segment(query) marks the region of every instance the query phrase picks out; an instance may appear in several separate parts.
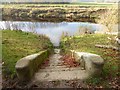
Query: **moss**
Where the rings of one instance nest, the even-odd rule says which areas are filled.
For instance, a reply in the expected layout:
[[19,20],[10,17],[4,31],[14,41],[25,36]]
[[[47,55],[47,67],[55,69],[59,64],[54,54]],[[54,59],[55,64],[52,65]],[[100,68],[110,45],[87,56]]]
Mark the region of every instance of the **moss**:
[[44,36],[40,35],[35,35],[31,33],[24,32],[15,30],[12,31],[8,30],[3,30],[2,33],[2,37],[3,35],[2,40],[2,61],[4,62],[3,69],[3,75],[11,76],[15,75],[16,71],[15,73],[15,65],[18,60],[28,55],[36,53],[42,50],[43,50],[47,49],[52,48],[53,45],[52,44],[48,38]]
[[15,67],[16,69],[17,74],[20,80],[22,81],[31,80],[31,79],[35,73],[39,68],[40,64],[41,65],[46,59],[47,61],[48,55],[49,57],[48,50],[45,50],[38,53],[34,54],[33,54],[29,56],[27,56],[18,61]]

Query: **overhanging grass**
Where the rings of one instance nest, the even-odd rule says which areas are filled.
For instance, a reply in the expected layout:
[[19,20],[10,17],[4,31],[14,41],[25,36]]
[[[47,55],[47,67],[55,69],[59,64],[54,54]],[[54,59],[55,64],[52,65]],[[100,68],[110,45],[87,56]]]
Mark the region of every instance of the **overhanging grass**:
[[97,85],[100,84],[106,87],[109,86],[108,83],[109,79],[111,79],[115,77],[119,74],[120,74],[118,71],[118,67],[119,59],[118,51],[115,51],[111,49],[98,48],[94,46],[97,44],[104,45],[116,45],[114,41],[109,40],[108,37],[115,37],[111,35],[96,34],[92,34],[94,35],[84,35],[72,37],[66,37],[63,39],[62,39],[61,43],[61,47],[66,54],[68,52],[66,51],[71,49],[82,52],[88,52],[100,55],[104,60],[105,62],[102,72],[101,76],[97,77],[93,77],[92,79],[88,80],[89,82]]
[[15,65],[16,63],[19,59],[31,54],[33,54],[45,49],[52,48],[52,45],[50,41],[47,37],[43,36],[35,35],[34,34],[20,31],[19,31],[3,30],[2,33],[2,61],[4,62],[3,67],[3,75],[12,76],[12,78],[15,74]]

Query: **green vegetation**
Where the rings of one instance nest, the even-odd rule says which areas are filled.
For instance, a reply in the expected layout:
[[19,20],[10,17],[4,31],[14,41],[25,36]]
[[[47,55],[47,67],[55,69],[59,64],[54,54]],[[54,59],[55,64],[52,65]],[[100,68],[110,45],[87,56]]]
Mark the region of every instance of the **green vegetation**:
[[[109,32],[111,32],[112,25],[110,24],[116,24],[120,23],[116,20],[118,20],[117,11],[118,13],[116,6],[115,7],[111,7],[115,5],[116,4],[108,4],[98,3],[100,4],[92,3],[74,3],[70,4],[12,4],[0,5],[0,8],[3,8],[3,18],[6,19],[10,16],[10,18],[11,16],[13,21],[14,17],[17,21],[16,17],[20,19],[26,20],[30,20],[49,21],[57,21],[55,20],[62,21],[77,21],[94,22],[106,25],[109,29]],[[101,76],[96,77],[92,77],[85,82],[91,83],[95,86],[97,85],[101,85],[104,87],[110,87],[110,86],[109,82],[113,80],[112,79],[118,75],[120,75],[120,72],[118,72],[118,64],[119,58],[118,51],[117,51],[110,49],[101,48],[95,47],[96,44],[105,45],[113,45],[117,47],[118,46],[114,40],[115,36],[104,34],[106,35],[98,34],[93,34],[89,35],[83,35],[71,37],[65,37],[61,40],[61,44],[60,46],[62,50],[66,54],[68,50],[73,49],[77,51],[94,53],[99,55],[104,59],[105,63],[104,67],[103,68]],[[51,48],[53,47],[50,41],[47,37],[43,36],[33,35],[35,34],[20,31],[16,31],[4,30],[1,32],[3,33],[2,42],[2,54],[3,60],[2,58],[3,64],[3,76],[8,76],[8,75],[12,77],[15,76],[15,65],[18,60],[23,57],[40,51],[46,49]],[[112,38],[112,40],[108,39],[108,37]],[[85,19],[89,18],[88,19],[88,20]]]
[[80,2],[82,3],[72,3],[72,5],[78,5],[83,6],[87,6],[100,7],[108,7],[109,5],[109,7],[113,5],[115,5],[115,3],[94,3],[90,2],[92,3],[88,2],[90,3],[84,2]]
[[16,72],[15,71],[15,65],[16,63],[19,59],[24,57],[28,55],[36,53],[42,50],[49,49],[47,48],[51,48],[53,47],[49,39],[45,36],[39,35],[35,35],[31,33],[25,32],[14,30],[13,31],[9,30],[3,30],[2,33],[2,55],[3,59],[2,60],[4,64],[3,65],[3,76],[7,76],[5,75],[13,77],[14,76]]
[[61,7],[74,6],[85,6],[98,7],[109,7],[113,5],[117,5],[114,3],[86,3],[88,2],[84,3],[86,2],[82,2],[80,3],[76,3],[62,4],[50,4],[52,3],[48,4],[4,4],[4,6],[11,7],[11,5],[15,6],[14,5],[18,7],[21,7],[21,9],[24,5],[24,7],[33,6],[56,6]]
[[86,81],[95,85],[104,85],[102,86],[107,87],[109,83],[110,79],[112,79],[118,75],[119,74],[120,74],[118,71],[118,64],[119,58],[118,51],[117,51],[110,49],[101,48],[95,47],[96,44],[103,45],[115,45],[116,47],[117,43],[114,41],[112,41],[107,38],[110,37],[116,37],[112,35],[100,34],[92,34],[90,35],[85,35],[70,37],[64,37],[61,42],[61,48],[66,54],[67,52],[67,51],[71,49],[82,52],[88,52],[100,55],[104,60],[105,62],[105,64],[103,68],[101,76],[96,77],[92,78],[90,78],[90,79]]

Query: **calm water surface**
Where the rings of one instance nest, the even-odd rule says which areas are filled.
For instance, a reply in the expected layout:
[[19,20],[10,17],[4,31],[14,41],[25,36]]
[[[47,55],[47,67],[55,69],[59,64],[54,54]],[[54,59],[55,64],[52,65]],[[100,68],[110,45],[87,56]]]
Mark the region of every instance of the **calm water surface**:
[[0,21],[0,28],[1,30],[5,29],[16,30],[21,30],[27,32],[31,32],[39,34],[42,34],[48,36],[53,44],[55,45],[53,46],[59,46],[60,39],[63,33],[68,35],[71,36],[80,34],[86,30],[86,29],[93,33],[96,31],[107,30],[107,27],[103,25],[84,22],[63,22],[59,23],[45,22],[30,22],[14,21]]

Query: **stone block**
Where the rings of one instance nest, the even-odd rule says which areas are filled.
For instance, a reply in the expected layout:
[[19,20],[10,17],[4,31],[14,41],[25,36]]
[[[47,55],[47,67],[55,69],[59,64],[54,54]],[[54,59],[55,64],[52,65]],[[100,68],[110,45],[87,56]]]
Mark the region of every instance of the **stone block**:
[[94,75],[99,75],[101,73],[104,63],[104,61],[102,57],[98,55],[90,53],[84,52],[78,52],[74,51],[74,55],[77,62],[80,62],[81,67],[85,69],[89,74]]
[[18,61],[16,64],[16,66],[15,66],[18,78],[22,81],[30,80],[34,74],[38,69],[41,63],[45,60],[46,60],[46,59],[49,55],[49,51],[47,50],[43,51],[42,51],[38,53],[27,56],[19,60]]

